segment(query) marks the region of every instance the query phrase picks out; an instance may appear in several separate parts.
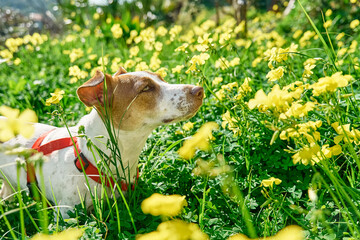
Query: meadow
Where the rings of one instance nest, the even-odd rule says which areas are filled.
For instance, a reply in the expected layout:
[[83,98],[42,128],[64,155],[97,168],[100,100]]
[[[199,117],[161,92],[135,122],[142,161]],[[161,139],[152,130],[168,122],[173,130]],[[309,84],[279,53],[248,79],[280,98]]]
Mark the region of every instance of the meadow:
[[[288,17],[275,10],[263,13],[250,9],[246,33],[244,22],[238,23],[232,18],[223,18],[219,26],[211,18],[212,12],[201,13],[190,26],[173,25],[165,26],[158,24],[147,26],[136,18],[126,20],[91,12],[87,25],[71,24],[67,33],[62,36],[36,33],[19,38],[8,38],[0,50],[0,81],[0,106],[7,106],[22,112],[29,108],[36,113],[39,122],[58,126],[75,125],[79,119],[90,111],[76,96],[76,89],[93,75],[97,69],[113,75],[122,65],[128,72],[146,70],[158,73],[169,83],[182,83],[199,85],[205,88],[204,102],[198,113],[188,121],[160,127],[151,134],[140,157],[140,177],[135,190],[117,199],[100,199],[90,214],[80,204],[71,210],[69,219],[54,218],[54,212],[43,202],[36,202],[25,192],[17,193],[14,201],[1,200],[0,205],[0,236],[5,239],[29,239],[39,232],[84,239],[243,239],[273,236],[289,225],[295,225],[288,235],[278,235],[278,239],[302,239],[300,232],[308,239],[360,239],[359,146],[360,142],[359,44],[360,20],[350,17],[360,5],[358,1],[347,1],[349,16],[343,19],[343,6],[335,4],[333,8],[319,9],[315,18],[308,15],[308,8],[299,4]],[[158,216],[145,213],[143,201],[151,196],[157,201],[169,201],[153,193],[175,196],[173,202],[179,209],[173,214],[168,208]],[[0,133],[5,134],[7,125],[0,122]],[[0,114],[9,117],[9,111],[0,107]],[[54,95],[59,101],[46,101]]]

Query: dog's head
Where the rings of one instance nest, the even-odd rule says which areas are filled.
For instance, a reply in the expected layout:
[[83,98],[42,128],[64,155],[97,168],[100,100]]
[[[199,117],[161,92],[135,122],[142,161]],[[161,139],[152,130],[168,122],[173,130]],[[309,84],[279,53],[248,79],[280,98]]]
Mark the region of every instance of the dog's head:
[[[202,103],[203,97],[203,88],[198,86],[179,84],[168,84],[157,74],[145,71],[137,72],[127,72],[121,67],[120,70],[112,76],[98,71],[93,77],[78,88],[77,93],[80,100],[87,106],[93,106],[100,112],[100,108],[108,107],[115,127],[124,130],[132,130],[139,129],[143,127],[155,127],[165,124],[185,120],[195,115]],[[106,93],[105,90],[105,82],[106,84]]]

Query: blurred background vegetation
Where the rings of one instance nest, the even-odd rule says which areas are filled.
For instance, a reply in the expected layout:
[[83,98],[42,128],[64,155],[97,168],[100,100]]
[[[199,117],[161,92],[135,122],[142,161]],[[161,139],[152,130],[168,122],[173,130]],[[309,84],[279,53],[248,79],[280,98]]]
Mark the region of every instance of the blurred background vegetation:
[[[36,32],[47,32],[53,34],[60,34],[76,25],[92,30],[99,28],[103,31],[110,27],[110,23],[120,23],[126,37],[132,29],[139,30],[141,25],[147,26],[152,25],[169,25],[174,24],[187,25],[199,23],[205,18],[211,18],[219,24],[225,16],[234,17],[238,23],[249,18],[253,18],[266,11],[274,11],[288,16],[288,21],[282,21],[276,28],[285,33],[291,30],[292,22],[296,21],[297,25],[306,27],[307,21],[303,16],[300,8],[296,6],[296,0],[287,1],[283,0],[153,0],[67,0],[0,0],[0,43],[3,44],[8,37],[19,37]],[[302,0],[303,5],[316,24],[323,21],[323,16],[317,13],[323,9],[333,9],[334,22],[339,26],[349,23],[355,16],[359,16],[360,12],[358,4],[349,5],[352,0],[329,1],[325,0]]]

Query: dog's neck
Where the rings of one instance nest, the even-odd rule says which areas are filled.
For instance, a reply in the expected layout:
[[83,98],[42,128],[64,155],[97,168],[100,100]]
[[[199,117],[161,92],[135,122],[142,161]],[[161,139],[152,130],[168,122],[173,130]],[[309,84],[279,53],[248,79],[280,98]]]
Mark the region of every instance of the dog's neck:
[[[111,165],[110,168],[113,172],[115,174],[116,169],[128,179],[129,174],[130,172],[130,181],[133,181],[137,171],[138,159],[147,139],[151,132],[152,132],[153,128],[142,128],[135,131],[131,131],[117,130],[113,131],[116,136],[117,144],[121,154],[122,167],[119,161],[116,166]],[[102,120],[97,111],[94,108],[90,113],[82,118],[78,124],[78,126],[85,126],[85,135],[90,138],[93,143],[97,147],[107,155],[109,156],[112,154],[110,149],[106,145],[109,138],[109,134]],[[81,150],[88,159],[90,161],[94,164],[93,155],[91,151],[86,146],[86,141],[83,141],[80,146]],[[96,160],[100,159],[96,153]],[[126,173],[122,173],[122,169],[123,167]]]

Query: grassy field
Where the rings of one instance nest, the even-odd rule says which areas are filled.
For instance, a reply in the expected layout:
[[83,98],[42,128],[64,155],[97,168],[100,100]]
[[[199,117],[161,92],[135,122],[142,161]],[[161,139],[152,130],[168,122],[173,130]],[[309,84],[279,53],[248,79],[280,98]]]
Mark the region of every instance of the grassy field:
[[[34,202],[24,191],[15,202],[2,201],[0,205],[0,236],[6,239],[18,238],[27,239],[39,232],[58,233],[70,228],[81,228],[82,239],[129,239],[154,231],[161,224],[154,236],[144,235],[140,239],[208,239],[200,230],[211,239],[247,239],[233,234],[242,233],[251,238],[274,235],[288,225],[300,225],[307,239],[360,239],[359,146],[360,142],[359,65],[359,20],[341,21],[335,10],[322,9],[324,18],[313,22],[299,4],[288,18],[272,11],[262,14],[251,12],[246,37],[243,23],[238,24],[232,18],[224,19],[218,27],[214,21],[200,18],[190,26],[145,26],[134,19],[130,27],[108,15],[103,23],[94,15],[89,28],[74,24],[65,36],[54,36],[35,34],[16,39],[8,39],[0,49],[0,57],[8,60],[0,64],[0,105],[21,110],[30,109],[35,110],[40,122],[57,126],[74,125],[88,110],[77,98],[76,89],[99,69],[113,75],[121,65],[129,72],[147,70],[159,73],[170,83],[189,83],[203,86],[205,90],[204,102],[198,113],[189,121],[161,127],[155,130],[148,140],[140,159],[140,177],[137,188],[126,197],[99,202],[92,213],[87,213],[80,204],[72,210],[69,219],[55,219],[51,210],[47,210],[48,220],[44,221],[43,204]],[[154,193],[185,195],[186,203],[178,216],[153,216],[142,212],[141,203]],[[187,236],[174,226],[166,228],[164,224],[174,223],[175,219],[196,224],[190,226],[199,235]],[[60,103],[46,106],[46,101],[56,89],[64,90]],[[201,144],[188,142],[197,138]],[[170,233],[173,238],[163,237]],[[358,7],[355,3],[348,7]],[[285,236],[280,239],[292,239]]]

